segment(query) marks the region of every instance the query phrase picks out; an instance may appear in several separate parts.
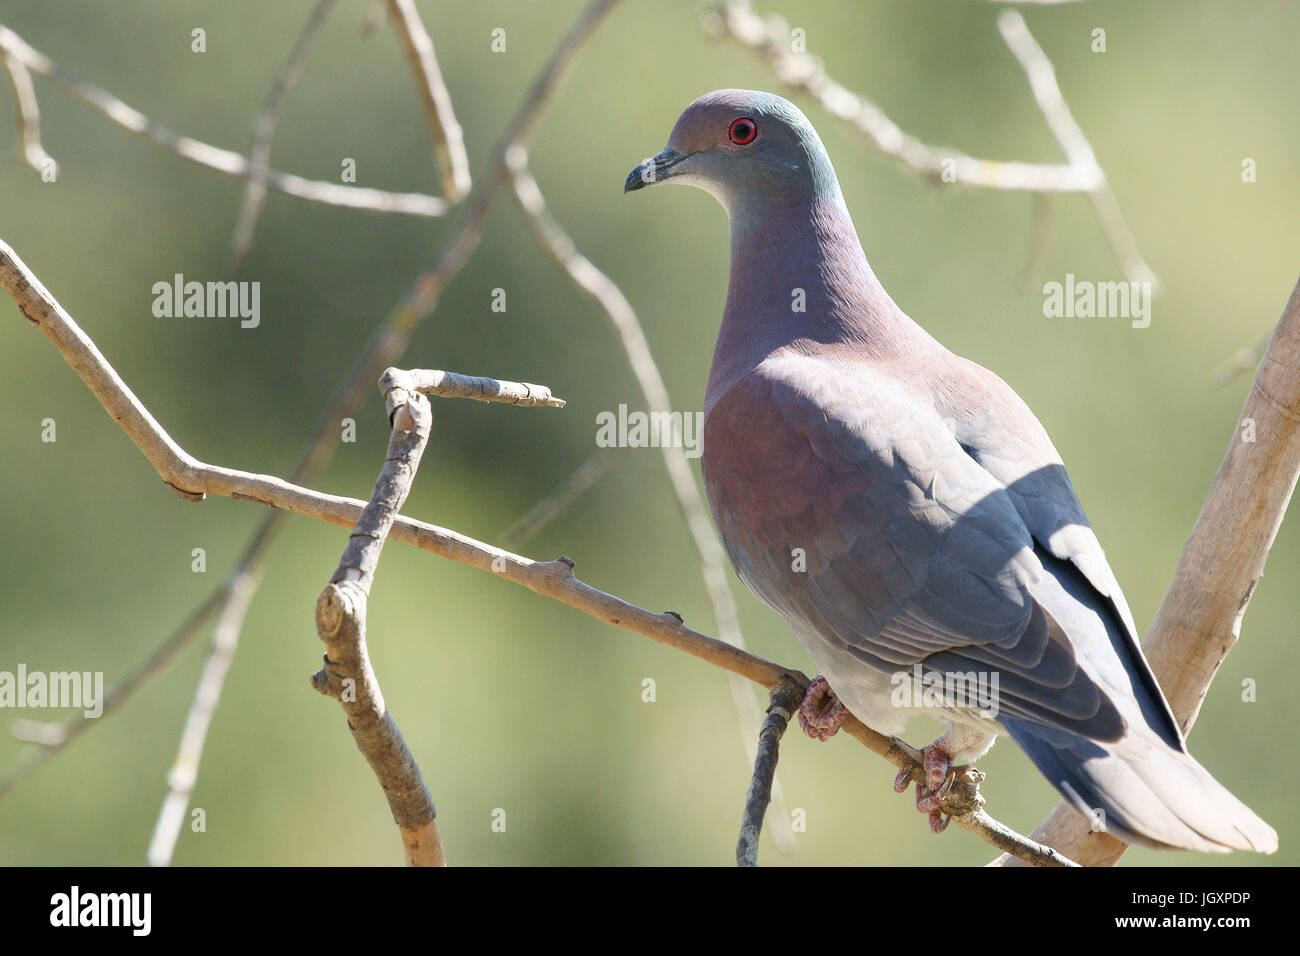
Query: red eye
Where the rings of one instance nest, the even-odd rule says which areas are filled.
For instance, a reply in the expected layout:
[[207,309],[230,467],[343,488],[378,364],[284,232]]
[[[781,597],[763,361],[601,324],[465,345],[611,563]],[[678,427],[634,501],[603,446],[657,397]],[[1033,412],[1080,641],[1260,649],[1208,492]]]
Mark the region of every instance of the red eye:
[[732,143],[741,146],[748,145],[754,141],[758,132],[756,124],[751,118],[738,118],[730,124],[728,131],[729,138]]

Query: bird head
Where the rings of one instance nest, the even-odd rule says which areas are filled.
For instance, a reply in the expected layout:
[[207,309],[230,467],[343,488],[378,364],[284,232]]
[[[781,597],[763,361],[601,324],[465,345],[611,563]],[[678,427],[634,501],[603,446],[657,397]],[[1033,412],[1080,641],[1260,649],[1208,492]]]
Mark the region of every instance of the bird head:
[[625,193],[668,181],[698,186],[717,198],[730,213],[744,201],[757,200],[767,203],[795,202],[818,197],[832,198],[842,204],[834,172],[818,135],[802,112],[790,102],[771,93],[734,89],[711,92],[697,99],[682,113],[670,135],[665,149],[632,170],[625,181]]

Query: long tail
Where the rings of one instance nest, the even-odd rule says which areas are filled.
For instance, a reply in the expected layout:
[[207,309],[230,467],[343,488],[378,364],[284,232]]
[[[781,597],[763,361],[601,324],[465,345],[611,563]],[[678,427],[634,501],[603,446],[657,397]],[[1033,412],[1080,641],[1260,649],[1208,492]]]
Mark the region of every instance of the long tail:
[[1165,741],[1131,734],[1114,744],[1093,742],[1073,734],[1016,719],[1002,719],[1003,726],[1050,782],[1085,814],[1092,815],[1107,831],[1126,842],[1160,848],[1178,848],[1209,852],[1227,852],[1234,849],[1273,853],[1279,844],[1276,832],[1210,775],[1189,753],[1171,748]]

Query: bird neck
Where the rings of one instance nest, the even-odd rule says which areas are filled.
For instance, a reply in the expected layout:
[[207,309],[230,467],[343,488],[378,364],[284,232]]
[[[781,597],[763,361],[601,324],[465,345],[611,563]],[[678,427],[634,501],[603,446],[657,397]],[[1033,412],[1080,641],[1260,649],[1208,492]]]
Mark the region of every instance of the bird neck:
[[866,357],[882,354],[923,333],[893,302],[869,266],[850,216],[836,187],[832,193],[781,204],[756,198],[753,209],[735,205],[728,209],[731,222],[731,259],[728,295],[706,391],[706,411],[738,380],[772,354],[787,350],[808,354],[849,353]]

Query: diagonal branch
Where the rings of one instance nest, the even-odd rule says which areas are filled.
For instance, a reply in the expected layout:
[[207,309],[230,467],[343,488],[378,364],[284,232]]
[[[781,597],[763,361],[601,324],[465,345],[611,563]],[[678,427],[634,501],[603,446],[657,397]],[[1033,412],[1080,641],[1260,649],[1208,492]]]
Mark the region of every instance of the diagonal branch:
[[[0,285],[15,299],[23,315],[41,330],[172,489],[189,500],[201,501],[208,492],[309,516],[345,527],[354,526],[366,505],[363,501],[322,493],[273,477],[207,464],[192,457],[171,439],[70,316],[6,244],[0,240]],[[796,682],[802,694],[809,681],[802,673],[765,660],[735,646],[687,628],[675,612],[655,614],[588,585],[574,577],[574,561],[563,557],[550,562],[536,562],[440,527],[398,516],[393,519],[390,536],[431,552],[494,573],[614,625],[678,649],[771,689],[784,679]],[[953,787],[943,806],[961,826],[999,847],[1012,846],[1017,855],[1043,866],[1062,860],[1058,854],[999,825],[983,812],[976,770]],[[850,716],[842,725],[845,732],[919,781],[923,772],[914,749],[899,740],[881,735]],[[437,391],[438,372],[411,372],[423,391]],[[502,383],[494,391],[508,395],[527,389],[521,383]],[[192,775],[198,768],[186,766],[179,769]]]
[[779,754],[779,744],[791,718],[798,708],[804,692],[793,680],[783,679],[770,691],[770,704],[759,731],[753,774],[746,798],[736,853],[738,867],[757,867],[758,845],[765,813],[772,799],[772,787]]
[[[119,126],[159,147],[197,164],[231,177],[248,180],[254,175],[254,162],[247,157],[176,133],[164,127],[97,86],[69,74],[51,59],[33,48],[11,30],[0,24],[0,52],[15,59],[29,70],[48,78]],[[267,169],[266,186],[277,191],[316,203],[381,212],[427,217],[443,216],[450,206],[443,199],[418,193],[399,193],[308,179],[295,175]]]
[[281,102],[285,94],[296,82],[299,69],[312,40],[336,4],[338,0],[318,0],[301,33],[275,78],[254,123],[250,154],[251,170],[233,237],[234,259],[236,268],[246,259],[267,193],[271,144],[274,134]]
[[[503,136],[488,182],[479,184],[464,213],[442,245],[433,266],[419,277],[411,292],[374,332],[352,371],[326,407],[292,473],[294,481],[304,481],[325,466],[337,445],[332,436],[339,420],[351,414],[382,369],[399,361],[417,327],[435,309],[442,290],[459,272],[478,243],[491,199],[507,176],[503,158],[508,146],[526,143],[571,62],[617,0],[592,0],[565,34],[525,96]],[[258,569],[284,514],[274,510],[261,522],[231,578]],[[0,780],[0,794],[52,755],[53,749],[22,762]],[[183,625],[162,643],[172,657],[198,630]],[[131,409],[131,418],[145,436],[149,430],[140,415],[149,416],[144,408]],[[23,42],[0,25],[0,49]],[[167,448],[154,447],[180,475],[188,466],[183,460],[166,458]],[[233,593],[223,586],[215,613],[222,614]],[[34,276],[27,272],[24,280],[40,289],[39,299],[49,296]],[[99,385],[112,392],[115,383],[105,377]],[[42,55],[26,47],[30,55],[43,60]],[[159,672],[150,668],[141,679]],[[172,486],[183,498],[194,499]],[[46,59],[49,69],[59,69]]]
[[576,469],[563,484],[531,507],[496,536],[504,548],[514,548],[528,541],[598,482],[610,468],[613,458],[607,449],[601,449],[591,456]]
[[[1224,457],[1142,648],[1184,733],[1189,732],[1219,666],[1238,639],[1245,610],[1260,578],[1300,473],[1300,284],[1298,280],[1279,320]],[[1128,846],[1106,833],[1092,833],[1087,819],[1063,799],[1033,833],[1036,839],[1050,843],[1086,865],[1115,865]],[[1004,858],[994,862],[1012,864]]]
[[232,578],[212,639],[212,649],[204,664],[198,685],[182,734],[177,757],[167,777],[168,787],[147,852],[147,860],[151,866],[168,866],[171,862],[195,785],[208,732],[219,701],[225,678],[233,662],[244,618],[260,579],[260,568],[239,570]]
[[1095,169],[1096,184],[1086,192],[1103,233],[1123,271],[1130,281],[1156,283],[1156,278],[1140,254],[1135,239],[1125,223],[1119,204],[1085,135],[1073,117],[1057,83],[1053,66],[1030,32],[1020,12],[1011,8],[998,15],[998,26],[1005,42],[1022,67],[1030,84],[1031,90],[1048,126],[1072,166]]
[[1040,164],[979,159],[953,149],[930,146],[905,131],[873,103],[829,77],[818,59],[791,48],[789,24],[777,15],[764,18],[753,11],[747,0],[722,0],[709,8],[701,25],[708,34],[731,39],[762,58],[782,82],[795,91],[809,94],[831,115],[843,122],[878,152],[931,179],[993,189],[1038,192],[1087,192],[1096,185],[1096,169],[1087,166]]
[[443,194],[453,204],[464,197],[471,189],[470,171],[461,128],[456,119],[451,98],[438,65],[433,43],[423,23],[413,0],[387,0],[392,22],[402,44],[415,77],[432,138],[434,154],[441,171]]
[[1069,162],[1060,165],[979,159],[955,150],[927,145],[901,128],[875,104],[829,77],[819,59],[792,49],[788,23],[778,16],[762,17],[753,11],[748,0],[718,0],[707,12],[701,25],[708,34],[731,39],[762,58],[785,85],[814,98],[829,114],[845,123],[872,148],[936,182],[1041,194],[1082,193],[1088,197],[1110,249],[1129,280],[1155,283],[1155,277],[1141,256],[1087,139],[1073,120],[1056,83],[1053,68],[1016,10],[1004,10],[998,19],[1002,35],[1027,74],[1038,105]]

